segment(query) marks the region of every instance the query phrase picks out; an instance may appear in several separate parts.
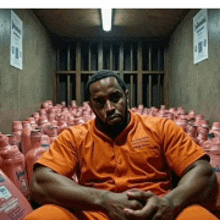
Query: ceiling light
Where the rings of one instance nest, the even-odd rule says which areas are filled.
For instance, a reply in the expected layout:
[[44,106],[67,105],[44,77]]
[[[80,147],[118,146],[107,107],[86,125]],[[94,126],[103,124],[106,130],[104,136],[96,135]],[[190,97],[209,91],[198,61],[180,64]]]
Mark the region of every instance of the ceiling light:
[[112,20],[112,8],[108,9],[105,9],[101,8],[102,22],[103,30],[108,32],[109,31],[111,30]]

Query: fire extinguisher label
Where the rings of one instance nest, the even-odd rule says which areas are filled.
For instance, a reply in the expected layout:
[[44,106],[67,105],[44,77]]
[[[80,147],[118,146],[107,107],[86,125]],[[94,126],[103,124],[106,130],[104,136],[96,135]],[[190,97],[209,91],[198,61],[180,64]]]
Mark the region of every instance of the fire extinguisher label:
[[9,191],[5,186],[1,186],[0,189],[0,198],[2,198],[7,199],[11,197],[11,193]]
[[17,174],[17,178],[20,182],[21,177],[25,175],[25,171],[20,171],[15,174]]
[[49,147],[49,144],[42,144],[43,149],[44,148]]
[[25,211],[23,207],[19,204],[18,198],[13,198],[12,196],[12,198],[8,200],[9,201],[2,203],[4,204],[0,206],[0,215],[1,219],[12,219],[10,220],[17,219],[23,219],[24,217],[24,211]]
[[23,191],[27,191],[27,183],[25,179],[25,171],[18,171],[20,172],[16,172],[17,177],[18,181],[22,182],[21,183],[22,192]]
[[5,181],[4,177],[0,174],[0,182],[4,182]]

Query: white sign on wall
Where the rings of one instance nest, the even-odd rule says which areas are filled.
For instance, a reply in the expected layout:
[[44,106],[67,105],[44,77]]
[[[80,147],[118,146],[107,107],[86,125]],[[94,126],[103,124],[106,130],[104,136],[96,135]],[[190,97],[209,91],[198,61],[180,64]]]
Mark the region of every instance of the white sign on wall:
[[208,30],[207,26],[208,22],[208,14],[207,9],[202,9],[194,16],[193,21],[193,41],[194,59],[194,64],[195,64],[203,60],[208,59]]
[[22,51],[22,37],[23,33],[22,26],[23,25],[22,22],[18,16],[11,10],[11,39],[10,56],[10,64],[15,67],[22,70],[22,56],[23,58]]

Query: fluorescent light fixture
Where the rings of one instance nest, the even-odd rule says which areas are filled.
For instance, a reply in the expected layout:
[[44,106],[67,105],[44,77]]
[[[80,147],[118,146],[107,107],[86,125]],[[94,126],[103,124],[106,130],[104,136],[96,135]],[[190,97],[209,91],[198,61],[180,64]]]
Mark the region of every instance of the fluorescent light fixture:
[[101,8],[102,22],[103,30],[108,32],[109,31],[111,30],[112,20],[112,8],[108,9],[105,9]]

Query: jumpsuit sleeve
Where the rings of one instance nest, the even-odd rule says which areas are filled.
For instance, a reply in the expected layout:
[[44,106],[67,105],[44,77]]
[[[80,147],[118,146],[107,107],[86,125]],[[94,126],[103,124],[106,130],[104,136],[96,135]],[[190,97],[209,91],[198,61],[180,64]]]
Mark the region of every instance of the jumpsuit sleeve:
[[174,122],[171,120],[165,120],[163,124],[161,129],[162,131],[162,138],[163,142],[162,145],[167,162],[170,168],[179,176],[181,176],[185,169],[192,164],[197,160],[205,156],[209,161],[209,157],[202,148],[201,146],[197,145],[185,131],[179,126]]
[[36,161],[35,165],[40,164],[45,166],[55,171],[59,174],[64,176],[71,177],[75,173],[76,167],[78,160],[77,158],[76,143],[73,132],[70,128],[68,128],[63,131],[50,146],[49,150],[46,152]]

